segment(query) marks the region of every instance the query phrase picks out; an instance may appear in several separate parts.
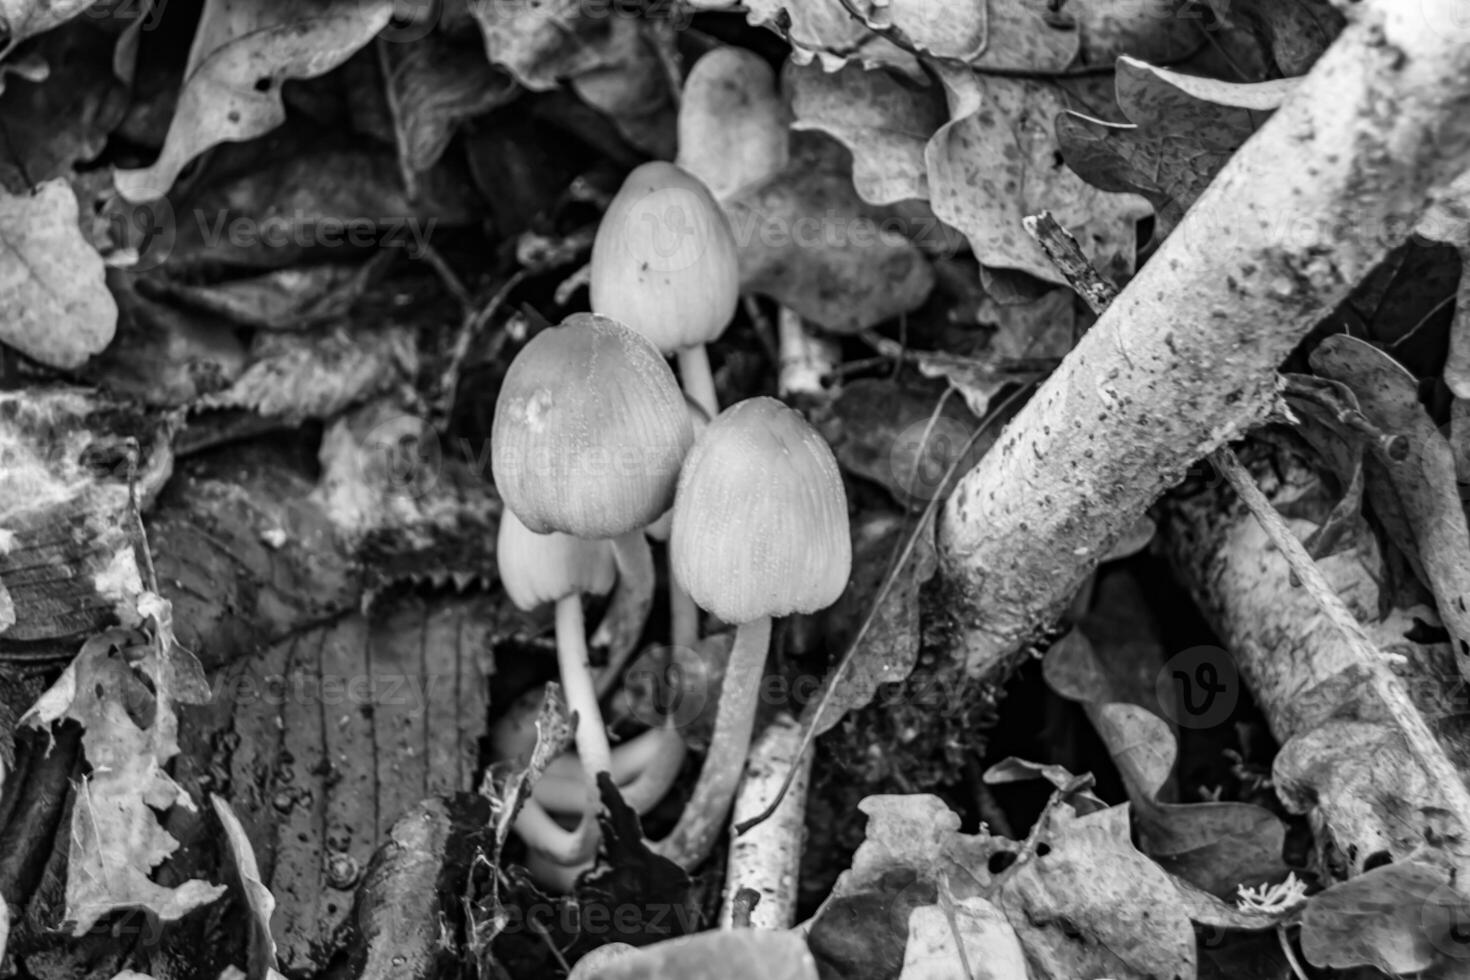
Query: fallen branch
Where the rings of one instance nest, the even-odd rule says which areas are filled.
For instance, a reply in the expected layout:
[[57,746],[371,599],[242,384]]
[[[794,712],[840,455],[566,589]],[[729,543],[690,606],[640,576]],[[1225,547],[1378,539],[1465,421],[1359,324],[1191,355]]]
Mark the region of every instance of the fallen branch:
[[[1470,742],[1440,721],[1453,718],[1464,693],[1449,645],[1417,643],[1408,638],[1416,619],[1435,622],[1431,609],[1396,610],[1380,621],[1377,615],[1378,587],[1357,553],[1342,553],[1312,563],[1298,542],[1314,525],[1309,521],[1267,517],[1273,531],[1239,506],[1235,494],[1218,489],[1165,503],[1165,540],[1177,572],[1217,632],[1282,747],[1273,775],[1280,795],[1291,808],[1311,812],[1316,839],[1327,853],[1326,868],[1344,877],[1360,873],[1379,854],[1399,860],[1434,838],[1465,839],[1470,822],[1470,803],[1461,774],[1470,768]],[[1250,505],[1258,513],[1315,492],[1315,477],[1278,460],[1287,475]],[[1231,484],[1262,494],[1247,474],[1226,469]],[[1304,586],[1292,585],[1294,571]]]
[[1287,102],[1234,157],[1162,246],[948,499],[940,530],[941,556],[958,609],[969,610],[961,645],[972,675],[1003,673],[1023,646],[1054,617],[1107,550],[1190,464],[1267,418],[1276,400],[1275,370],[1283,359],[1414,226],[1434,192],[1470,166],[1470,24],[1457,14],[1461,0],[1426,0],[1411,10],[1380,0],[1364,7]]

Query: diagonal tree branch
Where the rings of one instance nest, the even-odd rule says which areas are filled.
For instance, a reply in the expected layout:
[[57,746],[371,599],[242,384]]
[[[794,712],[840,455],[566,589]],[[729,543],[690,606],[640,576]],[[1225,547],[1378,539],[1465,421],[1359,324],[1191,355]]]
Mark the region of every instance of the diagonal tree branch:
[[1470,167],[1470,26],[1458,8],[1464,0],[1369,1],[1288,101],[1234,157],[1173,233],[949,498],[940,527],[941,556],[962,620],[963,654],[972,675],[1004,674],[1028,640],[1055,618],[1077,586],[1136,518],[1196,460],[1268,417],[1276,400],[1275,369],[1307,332],[1333,310],[1386,253],[1409,235],[1435,192]]

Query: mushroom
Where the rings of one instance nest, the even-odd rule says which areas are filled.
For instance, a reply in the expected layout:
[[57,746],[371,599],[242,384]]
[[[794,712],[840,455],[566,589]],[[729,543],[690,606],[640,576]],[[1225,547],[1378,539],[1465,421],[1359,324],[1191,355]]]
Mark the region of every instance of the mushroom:
[[[610,539],[620,579],[642,612],[624,619],[629,624],[618,644],[623,657],[630,651],[652,604],[654,581],[652,556],[642,529],[670,506],[681,464],[694,437],[687,409],[670,368],[650,341],[620,322],[593,314],[576,314],[530,340],[509,367],[497,401],[492,431],[492,469],[497,487],[507,507],[534,533],[560,532],[584,539]],[[575,703],[569,685],[567,702],[582,713],[577,731],[578,749],[591,779],[607,768],[606,740],[589,677],[588,704]]]
[[706,857],[728,812],[743,769],[751,737],[773,617],[817,611],[835,602],[845,588],[851,569],[851,545],[845,493],[834,455],[828,445],[800,415],[773,398],[761,397],[739,402],[716,418],[691,449],[678,483],[670,545],[672,572],[698,605],[738,628],[721,688],[711,745],[690,800],[672,833],[655,850],[690,870]]
[[[678,774],[685,754],[685,740],[673,727],[664,726],[647,730],[612,748],[610,772],[625,802],[640,814],[646,813],[667,794]],[[490,733],[490,749],[495,760],[524,763],[534,748],[537,738],[535,726],[544,694],[539,685],[524,693],[500,718]],[[531,797],[550,813],[580,815],[587,810],[586,778],[584,769],[574,754],[566,753],[553,760],[532,787]]]
[[[587,541],[562,533],[537,534],[528,528],[509,507],[501,514],[496,555],[500,578],[507,595],[518,608],[529,611],[547,603],[555,603],[556,642],[559,671],[568,707],[577,714],[576,737],[578,751],[589,772],[611,770],[611,755],[591,679],[581,601],[582,593],[604,594],[611,588],[616,570],[611,547],[606,541]],[[579,860],[596,850],[596,822],[584,819],[574,833],[563,832],[536,804],[528,803],[517,818],[516,826],[528,845],[567,860]],[[595,781],[584,781],[583,792],[593,810],[598,797]]]
[[657,160],[634,168],[608,206],[594,240],[591,257],[590,298],[593,311],[624,322],[646,336],[665,354],[677,354],[681,380],[690,398],[712,418],[719,410],[705,345],[718,337],[733,318],[739,295],[739,265],[736,244],[725,213],[701,181],[675,165]]

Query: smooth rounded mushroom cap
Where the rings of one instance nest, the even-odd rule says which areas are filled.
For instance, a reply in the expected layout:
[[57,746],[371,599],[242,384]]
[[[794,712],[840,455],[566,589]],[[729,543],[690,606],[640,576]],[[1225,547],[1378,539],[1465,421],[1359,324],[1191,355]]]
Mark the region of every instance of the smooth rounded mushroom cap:
[[730,624],[816,610],[832,604],[843,592],[851,570],[851,544],[845,493],[835,458],[825,441],[800,415],[775,399],[763,397],[740,402],[723,412],[696,441],[681,475],[675,502],[670,552],[674,575],[697,604]]
[[578,313],[533,338],[511,364],[498,397],[492,430],[492,472],[503,500],[528,528],[539,533],[559,531],[581,538],[609,538],[640,529],[658,518],[671,504],[680,467],[694,437],[684,397],[668,364],[648,340],[615,319]]
[[594,312],[620,320],[646,336],[665,354],[715,340],[733,318],[739,295],[739,259],[727,217],[706,187],[697,179],[672,164],[656,160],[633,170],[609,205],[595,236],[591,258],[590,301]]
[[[660,542],[667,542],[672,528],[673,509],[671,505],[658,519],[648,525],[645,530],[646,535],[652,540]],[[686,398],[689,409],[693,433],[696,440],[710,424],[709,419],[704,410]]]
[[502,515],[498,534],[496,558],[501,581],[506,593],[517,607],[527,611],[570,595],[582,593],[604,594],[612,588],[616,575],[612,544],[604,540],[584,540],[562,533],[537,534],[528,528],[508,508]]
[[689,70],[679,101],[677,165],[704,183],[716,199],[727,200],[746,185],[763,180],[784,168],[789,157],[790,112],[777,87],[776,73],[760,55],[738,46],[721,46],[702,55]]

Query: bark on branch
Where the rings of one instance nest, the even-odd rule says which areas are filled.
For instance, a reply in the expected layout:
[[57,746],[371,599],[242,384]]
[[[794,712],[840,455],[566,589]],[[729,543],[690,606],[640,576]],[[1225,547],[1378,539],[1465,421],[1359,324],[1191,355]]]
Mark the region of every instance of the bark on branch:
[[1275,400],[1274,370],[1305,334],[1335,308],[1370,269],[1411,232],[1433,193],[1470,166],[1470,24],[1459,9],[1464,0],[1432,0],[1403,4],[1368,2],[1287,103],[1234,157],[1155,255],[947,500],[940,535],[945,570],[964,614],[966,667],[977,676],[1003,670],[1029,638],[1052,619],[1110,546],[1196,460],[1266,418]]

